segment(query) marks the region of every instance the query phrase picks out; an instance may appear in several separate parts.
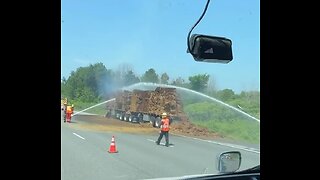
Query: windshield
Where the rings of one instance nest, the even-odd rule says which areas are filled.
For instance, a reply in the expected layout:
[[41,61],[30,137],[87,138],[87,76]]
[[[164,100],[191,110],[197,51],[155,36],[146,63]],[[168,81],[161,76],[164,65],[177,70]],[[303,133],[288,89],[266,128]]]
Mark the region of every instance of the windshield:
[[217,156],[226,151],[239,151],[241,155],[240,171],[260,165],[260,2],[248,0],[223,0],[211,1],[202,20],[194,29],[192,34],[202,34],[213,36],[225,37],[232,40],[232,48],[233,60],[228,63],[211,63],[195,61],[191,54],[187,52],[187,36],[189,31],[202,14],[207,1],[163,0],[142,0],[128,1],[106,0],[62,0],[61,15],[61,165],[61,179],[146,179],[205,174],[217,174]]

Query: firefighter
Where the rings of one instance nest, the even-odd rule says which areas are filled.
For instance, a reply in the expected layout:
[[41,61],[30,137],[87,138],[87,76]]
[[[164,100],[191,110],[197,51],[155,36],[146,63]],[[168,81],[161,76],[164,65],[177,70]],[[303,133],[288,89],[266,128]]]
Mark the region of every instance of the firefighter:
[[64,104],[64,108],[63,109],[64,113],[64,117],[62,118],[64,118],[64,122],[66,122],[67,106],[67,99],[65,99]]
[[69,105],[68,105],[66,109],[66,121],[70,123],[71,121],[71,114],[73,114],[73,107]]
[[160,128],[161,128],[160,134],[157,141],[156,142],[157,145],[159,145],[164,134],[166,143],[165,145],[168,147],[169,147],[169,134],[170,126],[169,128],[170,122],[170,121],[168,117],[167,113],[163,112],[165,113],[162,113],[162,117],[161,124]]

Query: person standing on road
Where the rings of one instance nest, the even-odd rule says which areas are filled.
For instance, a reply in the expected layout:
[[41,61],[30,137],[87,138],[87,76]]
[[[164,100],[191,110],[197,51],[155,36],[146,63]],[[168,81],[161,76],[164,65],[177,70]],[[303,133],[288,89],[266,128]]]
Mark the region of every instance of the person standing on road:
[[66,109],[66,121],[70,123],[71,121],[71,115],[73,112],[73,107],[69,105],[68,105]]
[[162,116],[161,124],[160,128],[161,128],[160,134],[157,141],[156,142],[157,145],[159,145],[162,139],[162,138],[164,134],[165,138],[166,144],[165,144],[168,148],[169,144],[169,133],[170,127],[169,129],[170,121],[167,114],[165,113],[163,113]]
[[66,98],[63,105],[64,105],[63,112],[64,110],[63,116],[64,122],[66,122],[67,108],[67,100]]

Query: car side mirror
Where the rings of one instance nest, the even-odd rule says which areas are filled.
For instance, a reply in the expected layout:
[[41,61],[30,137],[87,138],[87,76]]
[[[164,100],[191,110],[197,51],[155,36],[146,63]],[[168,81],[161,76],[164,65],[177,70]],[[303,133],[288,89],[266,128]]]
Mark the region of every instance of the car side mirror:
[[238,151],[230,151],[228,152],[224,152],[220,154],[217,158],[217,169],[219,172],[220,173],[231,173],[236,171],[240,168],[241,162],[241,153]]
[[194,34],[189,38],[189,44],[190,50],[189,52],[189,47],[187,51],[187,52],[192,54],[193,57],[195,61],[205,62],[218,63],[228,63],[233,60],[232,49],[232,41],[229,39],[222,37],[210,36],[206,35]]

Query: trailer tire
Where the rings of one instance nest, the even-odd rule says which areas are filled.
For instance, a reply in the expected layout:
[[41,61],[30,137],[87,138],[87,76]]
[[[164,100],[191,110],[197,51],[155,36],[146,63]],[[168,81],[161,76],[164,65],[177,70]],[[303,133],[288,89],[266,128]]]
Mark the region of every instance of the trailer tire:
[[120,114],[118,113],[116,113],[116,119],[120,119]]
[[124,120],[124,116],[123,113],[120,113],[120,120],[123,121]]

